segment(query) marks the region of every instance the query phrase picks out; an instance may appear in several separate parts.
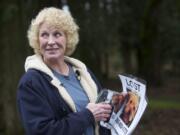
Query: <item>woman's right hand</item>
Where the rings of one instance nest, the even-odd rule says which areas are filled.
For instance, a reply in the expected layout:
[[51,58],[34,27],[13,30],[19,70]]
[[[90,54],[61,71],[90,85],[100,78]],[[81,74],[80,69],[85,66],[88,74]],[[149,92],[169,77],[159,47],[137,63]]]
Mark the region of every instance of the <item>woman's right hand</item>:
[[106,121],[110,116],[112,109],[111,105],[110,105],[106,103],[96,103],[98,104],[92,103],[90,103],[85,107],[91,111],[94,117],[96,122],[99,121]]

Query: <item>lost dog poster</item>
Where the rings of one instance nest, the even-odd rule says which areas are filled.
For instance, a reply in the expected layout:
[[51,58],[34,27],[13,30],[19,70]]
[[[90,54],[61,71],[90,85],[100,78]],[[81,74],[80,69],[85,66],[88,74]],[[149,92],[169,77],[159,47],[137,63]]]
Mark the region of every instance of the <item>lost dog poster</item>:
[[112,113],[110,119],[107,121],[101,121],[100,124],[105,127],[112,130],[111,131],[112,135],[130,135],[133,131],[137,125],[144,112],[147,105],[146,90],[146,82],[143,80],[139,78],[129,75],[119,75],[122,85],[122,92],[116,92],[108,89],[102,90],[98,97],[97,102],[103,102],[111,104],[113,109],[112,108]]

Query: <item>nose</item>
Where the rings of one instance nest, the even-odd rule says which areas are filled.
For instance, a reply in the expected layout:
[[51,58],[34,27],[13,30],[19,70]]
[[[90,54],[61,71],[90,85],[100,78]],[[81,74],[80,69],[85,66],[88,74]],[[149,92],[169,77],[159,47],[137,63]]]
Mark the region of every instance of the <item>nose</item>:
[[48,40],[48,44],[51,45],[55,44],[55,40],[53,36],[49,36]]

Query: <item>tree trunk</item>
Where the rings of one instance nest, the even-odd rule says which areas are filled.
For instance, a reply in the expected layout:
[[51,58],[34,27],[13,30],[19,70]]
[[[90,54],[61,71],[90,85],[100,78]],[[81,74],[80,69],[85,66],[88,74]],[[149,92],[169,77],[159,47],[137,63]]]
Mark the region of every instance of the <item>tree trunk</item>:
[[160,48],[156,42],[157,36],[158,30],[157,32],[158,18],[158,12],[157,12],[159,4],[161,3],[161,1],[151,0],[146,9],[145,12],[143,20],[143,24],[141,34],[141,42],[138,48],[137,47],[138,69],[140,75],[141,75],[147,80],[151,83],[156,85],[161,83],[161,65],[162,65],[159,54],[160,50]]
[[122,50],[120,50],[123,58],[123,63],[124,71],[128,74],[133,72],[132,66],[133,68],[132,64],[131,55],[132,49],[129,44],[128,42],[124,41],[122,41],[122,45],[120,49]]

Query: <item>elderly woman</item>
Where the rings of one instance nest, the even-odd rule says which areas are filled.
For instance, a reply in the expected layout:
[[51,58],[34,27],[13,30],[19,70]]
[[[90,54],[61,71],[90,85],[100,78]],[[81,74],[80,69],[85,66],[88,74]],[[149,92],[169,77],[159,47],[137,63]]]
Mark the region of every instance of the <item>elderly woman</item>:
[[41,10],[34,20],[33,19],[28,32],[29,45],[34,49],[35,54],[26,58],[25,67],[26,72],[20,80],[18,88],[17,99],[18,107],[21,119],[27,135],[101,135],[110,134],[109,130],[103,128],[97,125],[98,121],[105,120],[109,118],[111,111],[111,106],[104,103],[95,104],[95,103],[100,86],[95,77],[87,68],[84,63],[76,59],[69,57],[74,51],[78,42],[78,27],[74,20],[70,14],[59,9],[51,7]]

